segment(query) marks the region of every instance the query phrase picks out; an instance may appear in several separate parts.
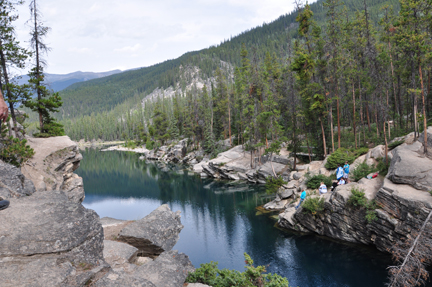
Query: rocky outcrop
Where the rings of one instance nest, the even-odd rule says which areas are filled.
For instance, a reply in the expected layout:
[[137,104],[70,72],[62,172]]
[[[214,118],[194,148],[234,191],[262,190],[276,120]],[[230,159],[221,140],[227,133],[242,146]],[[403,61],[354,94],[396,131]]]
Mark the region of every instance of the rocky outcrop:
[[35,155],[22,166],[21,171],[25,177],[32,181],[37,191],[63,190],[71,201],[78,202],[82,202],[84,198],[84,191],[82,179],[77,175],[72,173],[77,169],[82,158],[76,143],[66,136],[59,137],[43,138],[28,138],[28,144],[35,150]]
[[91,280],[96,274],[109,267],[104,261],[102,256],[103,244],[102,226],[99,222],[99,217],[94,211],[86,209],[79,203],[71,202],[63,192],[59,191],[37,192],[30,196],[10,199],[11,203],[9,208],[1,211],[2,222],[0,229],[0,270],[3,286],[82,286]]
[[[101,221],[108,226],[122,225],[128,240],[141,243],[148,241],[147,248],[152,245],[158,252],[151,251],[153,258],[143,257],[144,251],[123,242],[105,240],[100,218],[94,211],[84,208],[81,203],[84,193],[76,190],[82,187],[82,180],[72,172],[78,167],[81,157],[74,144],[66,136],[46,139],[30,139],[36,154],[22,170],[34,179],[38,189],[16,168],[0,161],[0,196],[10,198],[10,207],[0,211],[2,222],[0,229],[0,268],[1,286],[146,286],[150,287],[161,286],[182,286],[189,272],[195,270],[186,254],[171,250],[179,238],[178,234],[182,228],[179,213],[172,213],[167,206],[161,206],[142,221],[141,225],[136,222],[114,220],[108,218]],[[138,224],[136,229],[138,238],[133,239],[133,234],[126,229],[128,225]]]
[[179,212],[175,213],[170,210],[166,203],[155,210],[147,216],[128,225],[119,233],[119,237],[118,239],[131,245],[139,249],[141,256],[155,258],[159,256],[162,252],[171,250],[179,238],[179,234],[183,227],[180,221],[180,216]]
[[[387,178],[363,179],[358,182],[337,187],[333,193],[329,192],[321,196],[324,200],[324,211],[316,214],[311,214],[304,211],[302,207],[297,210],[291,206],[287,207],[279,216],[278,225],[284,228],[303,232],[314,233],[349,242],[375,245],[379,250],[387,252],[396,244],[404,241],[420,228],[432,208],[432,197],[427,191],[432,190],[432,161],[422,153],[423,148],[421,142],[415,142],[411,144],[402,144],[394,150],[392,159]],[[375,200],[377,209],[368,211],[375,214],[375,219],[366,220],[366,208],[353,206],[348,203],[353,188],[363,191],[368,200]],[[379,145],[362,158],[381,158],[383,148]]]
[[423,155],[423,145],[419,142],[409,145],[404,144],[396,148],[393,152],[393,159],[392,159],[388,174],[388,178],[395,183],[408,184],[415,188],[427,191],[432,190],[432,161]]
[[18,198],[23,196],[27,196],[32,194],[35,192],[35,188],[32,182],[23,175],[20,169],[14,166],[5,163],[0,160],[0,196],[4,198]]

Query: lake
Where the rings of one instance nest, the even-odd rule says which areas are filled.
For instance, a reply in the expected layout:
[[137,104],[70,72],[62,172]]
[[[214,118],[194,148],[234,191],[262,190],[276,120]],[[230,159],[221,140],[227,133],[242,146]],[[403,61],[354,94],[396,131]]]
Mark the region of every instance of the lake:
[[196,268],[202,263],[217,261],[221,269],[226,268],[244,271],[244,252],[248,253],[257,265],[266,265],[269,272],[276,273],[288,278],[290,286],[383,286],[387,278],[387,266],[391,264],[390,255],[379,252],[376,248],[359,245],[348,244],[313,235],[303,235],[281,230],[274,226],[276,221],[269,216],[257,214],[256,206],[267,203],[263,186],[243,183],[203,179],[185,170],[180,166],[170,166],[170,170],[160,169],[156,163],[147,163],[138,159],[139,155],[125,152],[101,152],[95,149],[87,149],[82,152],[84,158],[76,173],[84,178],[85,199],[82,205],[96,211],[100,217],[110,217],[127,220],[136,220],[145,216],[162,204],[168,204],[173,211],[181,210],[181,220],[184,227],[180,234],[180,238],[174,249],[187,254]]

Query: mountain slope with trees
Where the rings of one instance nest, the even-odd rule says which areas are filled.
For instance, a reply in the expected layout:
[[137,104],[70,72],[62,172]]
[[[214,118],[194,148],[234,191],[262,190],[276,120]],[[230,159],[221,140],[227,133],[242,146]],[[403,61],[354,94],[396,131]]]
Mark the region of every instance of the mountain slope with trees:
[[[287,41],[297,36],[296,11],[282,16],[270,23],[254,28],[228,40],[223,41],[219,45],[198,51],[186,53],[181,57],[148,67],[126,72],[103,78],[75,84],[60,93],[64,103],[60,115],[60,119],[73,118],[100,112],[110,111],[117,105],[123,103],[137,95],[143,97],[157,88],[165,89],[180,82],[180,66],[195,66],[199,68],[203,78],[212,77],[222,61],[230,63],[235,66],[239,66],[241,61],[240,52],[244,43],[248,49],[253,49],[254,58],[262,60],[267,52],[277,54],[280,58],[285,58],[289,49]],[[378,23],[380,16],[383,12],[379,9],[384,5],[398,6],[397,0],[366,0],[371,13],[372,22]],[[325,9],[321,0],[309,5],[314,13],[314,17],[320,25],[325,25]],[[363,1],[351,0],[346,3],[349,15],[352,15],[363,8]]]
[[[327,0],[308,5],[299,4],[296,12],[242,34],[218,46],[186,54],[179,58],[153,66],[71,86],[63,93],[66,106],[63,111],[63,121],[70,136],[75,139],[134,140],[136,144],[146,144],[149,149],[186,136],[198,146],[203,146],[206,152],[214,155],[218,153],[215,141],[231,138],[230,145],[243,144],[252,153],[260,152],[263,146],[268,154],[277,153],[281,142],[289,142],[289,149],[295,153],[304,152],[311,157],[322,157],[341,148],[353,149],[374,144],[386,143],[391,138],[414,128],[416,135],[427,125],[427,117],[431,112],[431,24],[431,6],[429,2],[417,0],[402,0],[398,3],[382,2],[354,1],[344,4],[337,0]],[[157,100],[141,102],[154,89],[165,90],[171,86],[181,86],[182,90],[168,97],[164,94]],[[187,70],[197,70],[202,79],[211,79],[209,86],[188,88],[192,78],[183,73]],[[233,75],[227,70],[228,66],[235,66]]]

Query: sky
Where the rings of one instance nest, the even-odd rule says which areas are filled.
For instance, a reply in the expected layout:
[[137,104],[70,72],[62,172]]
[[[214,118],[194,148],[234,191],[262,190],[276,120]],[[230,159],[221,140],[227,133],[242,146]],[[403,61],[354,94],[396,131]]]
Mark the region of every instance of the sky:
[[[90,72],[103,72],[117,69],[124,70],[148,66],[178,57],[187,52],[203,49],[213,45],[218,45],[222,41],[261,24],[270,22],[285,14],[294,10],[294,0],[288,0],[127,0],[37,0],[43,24],[51,29],[44,42],[52,49],[44,57],[47,63],[45,72],[53,74],[65,74],[77,71]],[[15,23],[17,37],[23,47],[29,48],[29,25],[30,11],[28,7],[30,1],[26,0],[24,5],[18,7],[19,18]]]

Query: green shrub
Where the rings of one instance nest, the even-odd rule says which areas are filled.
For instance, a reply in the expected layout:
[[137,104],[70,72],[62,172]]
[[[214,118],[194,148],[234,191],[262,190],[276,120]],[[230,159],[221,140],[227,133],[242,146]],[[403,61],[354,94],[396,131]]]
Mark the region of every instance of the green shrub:
[[391,143],[388,145],[388,149],[392,149],[395,148],[400,145],[404,143],[404,140],[399,140],[401,141],[396,141],[392,143]]
[[147,139],[146,145],[146,149],[151,150],[154,148],[154,140],[153,142],[149,136]]
[[366,215],[365,218],[368,223],[372,223],[372,222],[377,220],[377,215],[375,210],[374,209],[370,210],[369,209],[366,211]]
[[137,143],[133,140],[126,140],[125,145],[124,143],[124,147],[132,149],[135,149],[137,147]]
[[351,189],[351,195],[348,200],[347,203],[349,206],[356,208],[364,207],[367,205],[368,201],[366,197],[365,198],[364,190],[360,190],[354,187],[354,188]]
[[327,162],[325,166],[328,169],[336,169],[338,165],[344,166],[343,165],[347,160],[349,164],[353,163],[356,158],[368,152],[368,148],[364,147],[362,148],[356,149],[352,149],[340,148],[334,152],[328,157]]
[[361,179],[365,177],[369,174],[373,172],[376,172],[377,170],[375,167],[371,166],[370,166],[365,162],[364,162],[360,164],[354,169],[353,169],[352,173],[350,173],[355,181],[359,181]]
[[332,178],[321,174],[320,175],[316,175],[312,177],[310,177],[306,176],[307,181],[306,186],[310,189],[315,189],[319,188],[321,182],[325,182],[323,183],[328,187],[330,187],[332,184]]
[[304,212],[307,213],[314,215],[318,214],[324,211],[324,199],[319,197],[312,197],[314,198],[309,197],[305,199],[302,205],[303,209]]
[[379,171],[380,175],[385,176],[387,175],[390,164],[390,160],[389,158],[387,165],[385,162],[385,158],[381,159],[378,159],[378,163],[376,169]]
[[200,265],[201,267],[195,270],[195,272],[190,273],[186,279],[186,282],[191,283],[200,283],[209,285],[215,287],[235,286],[248,287],[260,286],[261,287],[288,287],[289,284],[287,279],[276,274],[264,274],[266,270],[265,266],[261,266],[253,267],[253,261],[247,253],[244,253],[246,265],[247,264],[245,272],[241,272],[234,270],[224,269],[222,270],[218,269],[218,263],[216,262],[205,263]]
[[369,223],[373,222],[373,221],[377,220],[377,215],[375,209],[379,208],[378,207],[378,206],[374,200],[369,201],[365,196],[364,191],[356,188],[352,188],[351,191],[351,195],[347,201],[347,205],[357,209],[361,209],[362,208],[366,209],[366,211],[365,220]]
[[4,145],[0,149],[0,159],[5,162],[13,165],[19,167],[34,155],[34,151],[31,147],[26,144],[27,140],[25,139],[21,140],[17,138],[7,137],[6,139],[1,141],[0,145]]
[[287,183],[288,182],[284,181],[282,177],[280,176],[276,178],[271,176],[268,176],[266,179],[265,189],[268,194],[273,194],[277,192],[278,190],[282,185]]

